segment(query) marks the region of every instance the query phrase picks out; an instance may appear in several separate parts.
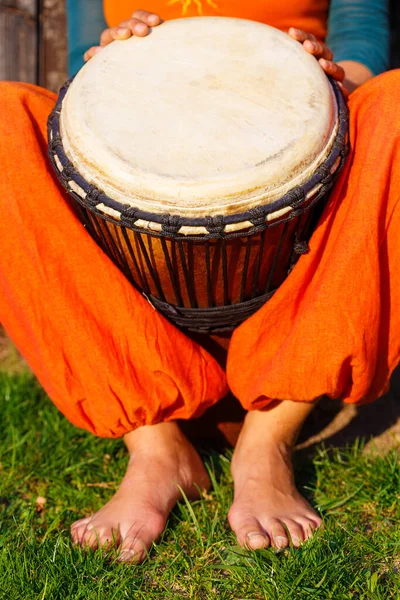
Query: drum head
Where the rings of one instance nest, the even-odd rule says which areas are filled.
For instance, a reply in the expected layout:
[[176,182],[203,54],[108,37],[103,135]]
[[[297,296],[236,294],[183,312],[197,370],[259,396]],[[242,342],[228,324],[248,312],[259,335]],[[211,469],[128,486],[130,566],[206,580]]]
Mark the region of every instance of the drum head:
[[61,134],[65,152],[82,176],[117,201],[156,214],[169,213],[189,217],[237,214],[259,205],[271,203],[292,188],[305,182],[325,159],[336,135],[337,111],[333,90],[317,61],[284,33],[262,24],[238,19],[204,17],[169,21],[152,30],[149,36],[114,42],[99,53],[80,71],[72,83],[64,100],[61,116]]

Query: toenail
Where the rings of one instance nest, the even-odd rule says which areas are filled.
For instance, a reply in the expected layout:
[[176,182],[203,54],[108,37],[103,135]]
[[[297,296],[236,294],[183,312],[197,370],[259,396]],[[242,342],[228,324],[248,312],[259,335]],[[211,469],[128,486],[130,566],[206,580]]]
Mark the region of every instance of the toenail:
[[256,550],[264,548],[269,546],[269,538],[264,533],[260,532],[251,532],[246,536],[247,540],[246,546],[251,550]]
[[288,544],[288,540],[286,537],[282,536],[277,536],[275,539],[275,543],[278,548],[283,548],[287,546]]
[[92,530],[94,528],[94,524],[88,524],[86,528],[88,531]]
[[266,535],[264,533],[255,531],[256,532],[251,532],[247,534],[247,537],[250,539],[255,537],[258,536],[263,538],[266,539]]

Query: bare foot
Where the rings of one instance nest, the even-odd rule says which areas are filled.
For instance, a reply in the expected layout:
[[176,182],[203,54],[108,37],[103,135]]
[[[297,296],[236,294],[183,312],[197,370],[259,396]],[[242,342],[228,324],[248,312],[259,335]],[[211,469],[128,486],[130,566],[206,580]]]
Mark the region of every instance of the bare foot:
[[265,426],[269,414],[255,411],[248,414],[232,460],[232,472],[235,488],[234,501],[228,516],[229,522],[238,539],[240,545],[254,550],[271,546],[282,549],[291,544],[298,546],[305,540],[311,536],[313,531],[322,523],[321,519],[305,499],[300,495],[295,486],[291,460],[291,446],[284,440],[271,435],[269,428]]
[[171,422],[141,427],[124,437],[130,454],[130,458],[127,471],[119,489],[110,501],[94,515],[80,520],[73,524],[71,530],[73,541],[89,548],[106,547],[116,544],[120,547],[119,561],[141,562],[146,556],[152,544],[163,532],[169,514],[175,504],[181,497],[180,487],[189,499],[199,498],[198,487],[208,489],[210,485],[209,479],[200,457],[176,424]]

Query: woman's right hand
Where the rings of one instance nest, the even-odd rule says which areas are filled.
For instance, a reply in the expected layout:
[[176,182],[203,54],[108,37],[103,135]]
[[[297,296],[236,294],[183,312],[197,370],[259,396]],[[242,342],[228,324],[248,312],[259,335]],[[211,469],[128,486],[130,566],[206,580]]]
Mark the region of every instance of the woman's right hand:
[[91,47],[84,55],[85,63],[104,47],[115,40],[124,40],[128,39],[132,36],[145,37],[149,32],[150,28],[154,27],[162,23],[162,20],[159,15],[140,9],[134,12],[131,18],[120,23],[118,26],[106,29],[102,33],[100,37],[100,45]]

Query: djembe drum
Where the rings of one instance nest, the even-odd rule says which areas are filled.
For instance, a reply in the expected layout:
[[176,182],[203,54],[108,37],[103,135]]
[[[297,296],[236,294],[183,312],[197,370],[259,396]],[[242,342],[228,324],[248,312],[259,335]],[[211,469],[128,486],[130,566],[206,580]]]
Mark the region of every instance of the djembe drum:
[[342,165],[347,149],[347,111],[338,86],[327,78],[316,60],[286,34],[265,25],[238,19],[207,17],[169,21],[154,29],[149,36],[111,44],[92,59],[60,92],[58,102],[49,119],[49,154],[58,177],[80,207],[82,221],[98,244],[158,311],[224,361],[219,347],[226,347],[232,330],[262,306],[290,273],[300,255],[308,251],[308,242],[328,198],[328,192]]

